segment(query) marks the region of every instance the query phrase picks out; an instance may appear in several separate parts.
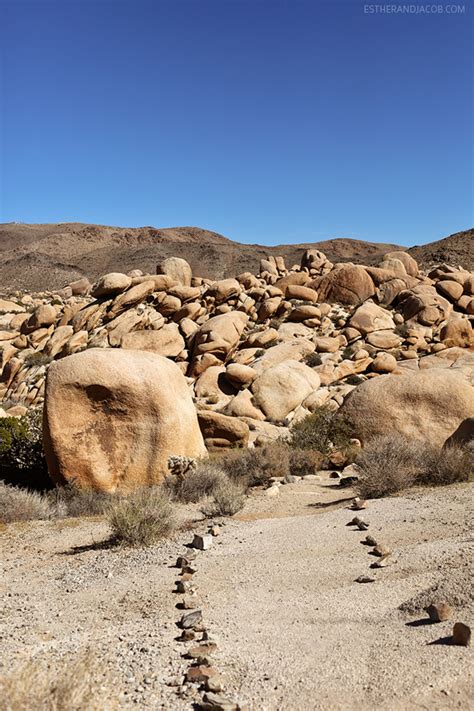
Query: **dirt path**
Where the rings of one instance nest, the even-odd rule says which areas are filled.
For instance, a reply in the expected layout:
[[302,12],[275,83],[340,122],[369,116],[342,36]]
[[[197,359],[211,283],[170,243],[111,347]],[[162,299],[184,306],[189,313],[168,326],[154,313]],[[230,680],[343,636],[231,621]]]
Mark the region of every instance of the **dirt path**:
[[[215,665],[227,680],[227,694],[248,705],[251,711],[289,711],[305,709],[418,709],[473,708],[472,650],[431,643],[449,634],[452,624],[410,626],[406,624],[425,615],[416,600],[410,615],[399,612],[397,606],[441,579],[456,606],[456,618],[473,624],[473,600],[468,596],[469,565],[472,561],[472,520],[472,487],[461,486],[372,503],[362,515],[370,522],[370,533],[395,549],[396,565],[373,572],[368,567],[373,559],[360,541],[364,535],[344,525],[354,515],[342,507],[349,493],[330,482],[306,481],[282,487],[280,495],[273,500],[260,493],[252,496],[238,520],[227,522],[209,550],[198,554],[195,579],[206,625],[220,643]],[[193,688],[181,687],[188,662],[182,658],[183,645],[176,641],[177,597],[172,592],[178,571],[171,566],[193,534],[186,529],[164,545],[146,550],[101,549],[93,545],[107,536],[106,526],[100,519],[14,524],[0,532],[0,674],[7,674],[17,662],[31,658],[46,659],[55,667],[85,649],[120,678],[123,708],[189,710],[199,697]],[[354,584],[355,577],[371,572],[378,578],[374,584]],[[197,508],[182,510],[181,515],[196,518]]]

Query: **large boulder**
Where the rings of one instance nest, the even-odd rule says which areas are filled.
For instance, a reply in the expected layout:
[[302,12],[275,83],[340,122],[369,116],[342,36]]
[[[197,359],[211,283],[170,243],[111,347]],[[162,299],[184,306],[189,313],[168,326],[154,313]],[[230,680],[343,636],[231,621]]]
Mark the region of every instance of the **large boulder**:
[[315,279],[307,285],[318,292],[318,297],[320,302],[327,302],[331,303],[336,302],[344,304],[358,304],[375,295],[375,287],[373,281],[363,266],[349,264],[341,266],[332,270],[323,276]]
[[166,275],[171,278],[176,282],[184,286],[191,286],[192,274],[192,269],[187,261],[178,257],[170,257],[165,259],[158,265],[156,270],[158,275]]
[[96,298],[120,293],[128,289],[132,283],[132,278],[122,273],[117,273],[113,272],[102,276],[94,285],[91,292],[92,296]]
[[383,375],[366,381],[353,390],[344,403],[340,411],[341,415],[354,425],[356,436],[365,442],[376,436],[400,433],[414,439],[425,440],[441,446],[465,418],[472,416],[474,412],[474,389],[462,374],[441,369],[408,371],[400,375]]
[[253,398],[254,404],[262,410],[268,419],[275,421],[282,421],[294,409],[300,405],[310,393],[318,388],[321,380],[316,372],[306,365],[298,361],[287,360],[265,370],[252,384]]
[[244,447],[247,445],[249,436],[249,425],[235,417],[228,416],[214,411],[202,411],[198,413],[199,424],[207,446],[211,448],[237,446]]
[[175,357],[185,349],[185,342],[179,330],[178,324],[165,324],[160,330],[151,330],[133,331],[123,336],[121,340],[121,347],[128,350],[140,350],[153,352],[166,357]]
[[248,316],[242,312],[236,311],[230,311],[230,312],[214,316],[204,323],[196,333],[194,340],[194,355],[197,356],[207,353],[211,353],[219,356],[223,358],[238,344],[240,337],[248,320]]
[[184,376],[176,363],[153,353],[115,349],[90,349],[54,362],[49,367],[46,382],[44,414],[44,443],[49,472],[54,481],[61,484],[72,482],[81,487],[110,492],[132,490],[137,487],[159,483],[167,475],[167,461],[169,456],[176,455],[203,457],[206,453],[193,401]]
[[462,448],[471,447],[474,443],[474,416],[464,419],[457,429],[448,437],[443,446],[446,448],[452,446],[458,446]]

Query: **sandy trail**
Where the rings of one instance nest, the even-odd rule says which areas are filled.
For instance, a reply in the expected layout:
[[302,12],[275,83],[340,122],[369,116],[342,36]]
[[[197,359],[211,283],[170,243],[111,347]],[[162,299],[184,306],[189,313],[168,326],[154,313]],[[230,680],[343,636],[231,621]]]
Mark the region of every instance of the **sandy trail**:
[[[226,526],[222,539],[201,559],[197,579],[206,617],[220,644],[222,663],[236,697],[245,700],[251,709],[263,711],[309,709],[415,709],[474,708],[473,650],[435,642],[450,634],[452,621],[435,625],[415,624],[426,613],[402,614],[397,606],[432,584],[456,571],[453,590],[463,586],[467,594],[472,567],[473,539],[467,514],[472,514],[472,488],[460,486],[374,502],[361,514],[370,524],[369,532],[395,550],[393,566],[373,571],[368,566],[375,560],[360,542],[366,534],[345,525],[355,514],[343,508],[317,516],[259,520]],[[468,606],[456,611],[456,619],[473,624],[473,600]],[[354,582],[360,574],[373,574],[377,581],[368,585]]]
[[[374,559],[360,542],[364,534],[345,525],[354,514],[343,507],[350,493],[329,482],[303,481],[283,487],[275,500],[255,491],[238,520],[227,521],[209,551],[198,553],[195,579],[206,625],[219,644],[215,665],[226,681],[226,693],[254,711],[293,711],[305,709],[473,709],[473,650],[433,643],[451,633],[451,623],[412,626],[408,624],[425,616],[414,608],[411,615],[398,611],[399,605],[440,579],[453,596],[457,619],[474,624],[474,606],[468,590],[472,559],[472,485],[461,485],[373,502],[361,515],[370,522],[369,533],[395,549],[394,565],[372,572],[368,566]],[[193,530],[182,530],[173,540],[146,550],[100,549],[92,544],[105,538],[108,530],[102,520],[66,520],[11,525],[0,531],[0,676],[19,661],[39,657],[57,666],[82,650],[92,650],[99,662],[117,674],[123,687],[123,708],[187,711],[200,696],[193,688],[183,689],[182,698],[175,693],[189,664],[182,656],[184,646],[176,641],[177,597],[172,591],[178,571],[171,565],[193,537]],[[377,576],[374,584],[357,584],[353,579],[365,573]],[[198,518],[198,506],[180,511],[183,518]],[[206,531],[206,523],[196,523],[197,531]]]

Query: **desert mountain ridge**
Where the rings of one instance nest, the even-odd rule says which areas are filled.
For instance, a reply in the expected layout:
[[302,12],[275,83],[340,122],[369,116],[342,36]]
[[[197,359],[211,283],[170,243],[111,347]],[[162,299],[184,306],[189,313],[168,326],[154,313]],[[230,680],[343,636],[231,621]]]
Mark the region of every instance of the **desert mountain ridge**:
[[[332,262],[376,263],[388,252],[398,248],[396,244],[367,242],[348,238],[338,238],[315,242],[271,246],[239,243],[217,233],[197,227],[177,227],[160,229],[152,227],[129,228],[77,223],[36,224],[0,223],[0,279],[4,291],[19,289],[36,290],[60,288],[75,279],[85,276],[92,280],[107,272],[140,269],[145,272],[154,273],[158,262],[167,257],[176,256],[186,258],[195,273],[214,279],[233,276],[246,271],[257,272],[261,257],[281,255],[288,264],[299,263],[304,252],[309,248],[321,249]],[[470,229],[430,244],[409,249],[421,264],[433,264],[439,256],[444,258],[437,261],[449,261],[471,269],[474,263],[474,230]]]

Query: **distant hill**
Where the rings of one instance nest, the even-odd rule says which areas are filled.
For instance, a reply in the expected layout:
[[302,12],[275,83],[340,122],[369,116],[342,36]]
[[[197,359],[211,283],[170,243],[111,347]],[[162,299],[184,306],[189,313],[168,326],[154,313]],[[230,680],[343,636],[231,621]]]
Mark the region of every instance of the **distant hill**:
[[[0,283],[2,291],[21,289],[34,291],[61,287],[73,280],[85,275],[92,280],[109,271],[128,271],[135,268],[154,274],[158,262],[169,256],[180,256],[188,260],[196,275],[213,278],[232,276],[247,271],[257,272],[260,259],[270,254],[284,256],[288,266],[299,262],[304,251],[309,248],[321,249],[332,262],[343,261],[370,264],[376,262],[388,251],[396,249],[396,245],[341,238],[309,243],[273,246],[252,245],[235,242],[217,233],[195,227],[182,227],[159,229],[151,227],[126,228],[74,223],[42,224],[9,223],[0,225]],[[446,260],[472,267],[473,259],[472,230],[432,244],[410,250],[423,263],[431,263],[432,249],[437,245],[442,245],[443,254],[452,255]]]
[[421,246],[415,246],[408,250],[417,261],[422,265],[427,267],[436,264],[445,262],[454,266],[462,266],[470,271],[474,270],[474,228],[453,234],[443,239]]
[[134,228],[112,227],[77,223],[37,224],[8,223],[0,225],[0,283],[4,291],[10,289],[22,289],[37,290],[61,287],[84,274],[92,280],[109,271],[127,271],[136,268],[155,274],[157,262],[168,256],[180,256],[188,260],[197,275],[213,278],[233,276],[245,271],[257,272],[260,259],[270,254],[284,256],[288,266],[300,262],[301,256],[307,248],[319,248],[333,261],[355,261],[361,263],[371,263],[396,245],[372,243],[349,239],[336,239],[320,242],[269,247],[235,242],[219,234],[195,227],[182,227],[158,229],[152,227]]

